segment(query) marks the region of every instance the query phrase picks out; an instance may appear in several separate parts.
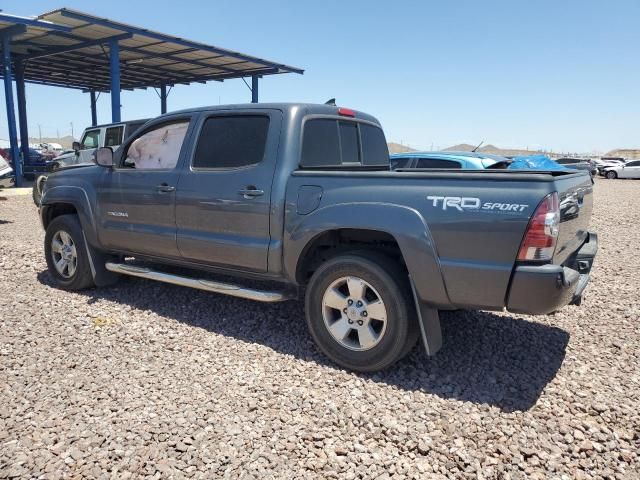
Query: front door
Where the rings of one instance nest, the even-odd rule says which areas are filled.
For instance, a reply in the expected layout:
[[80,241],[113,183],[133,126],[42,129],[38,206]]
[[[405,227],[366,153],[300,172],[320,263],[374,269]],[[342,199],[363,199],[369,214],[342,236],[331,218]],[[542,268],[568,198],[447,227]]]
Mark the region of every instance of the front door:
[[99,236],[101,244],[108,249],[135,254],[179,258],[176,241],[175,205],[176,187],[178,183],[184,139],[189,127],[189,119],[179,118],[150,126],[125,145],[118,155],[115,167],[104,175],[98,192],[99,202]]
[[99,128],[88,130],[86,130],[80,144],[80,150],[76,152],[77,159],[76,163],[79,164],[86,163],[90,163],[94,161],[96,149],[101,145],[102,135],[104,134],[103,129]]
[[257,272],[266,272],[270,240],[270,213],[272,185],[276,164],[280,130],[282,120],[280,111],[252,109],[245,111],[222,112],[203,117],[200,122],[198,140],[190,162],[180,179],[176,199],[176,218],[178,233],[178,247],[183,258],[193,262]]
[[640,178],[640,161],[632,161],[627,163],[624,167],[619,170],[618,176],[621,178]]

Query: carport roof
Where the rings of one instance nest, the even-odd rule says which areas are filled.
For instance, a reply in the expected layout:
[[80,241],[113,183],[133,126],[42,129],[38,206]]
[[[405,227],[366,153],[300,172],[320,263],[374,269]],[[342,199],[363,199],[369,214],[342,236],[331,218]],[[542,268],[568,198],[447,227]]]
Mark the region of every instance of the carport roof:
[[21,17],[0,13],[0,31],[10,28],[14,32],[11,42],[12,63],[23,60],[25,81],[84,90],[110,91],[110,73],[109,44],[117,40],[119,48],[122,89],[132,89],[198,82],[285,73],[304,73],[302,69],[251,56],[241,53],[165,34],[91,15],[71,9],[63,8],[32,18]]

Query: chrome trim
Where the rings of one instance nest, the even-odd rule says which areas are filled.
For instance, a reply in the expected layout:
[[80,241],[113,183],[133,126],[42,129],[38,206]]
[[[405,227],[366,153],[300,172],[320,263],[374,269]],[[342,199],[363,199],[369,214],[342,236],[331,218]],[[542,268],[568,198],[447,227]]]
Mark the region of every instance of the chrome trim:
[[258,290],[245,288],[237,285],[229,284],[201,279],[197,279],[155,271],[148,268],[118,263],[107,262],[104,267],[112,272],[143,278],[149,279],[171,284],[232,296],[251,300],[270,303],[290,300],[295,298],[294,295],[284,292]]

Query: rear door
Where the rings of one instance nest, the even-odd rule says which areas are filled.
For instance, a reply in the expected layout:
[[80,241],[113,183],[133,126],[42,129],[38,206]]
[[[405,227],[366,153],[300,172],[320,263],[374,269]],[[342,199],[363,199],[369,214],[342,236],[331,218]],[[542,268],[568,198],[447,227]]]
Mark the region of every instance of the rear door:
[[185,157],[188,143],[185,139],[189,134],[190,117],[178,117],[153,124],[137,134],[124,144],[116,159],[117,164],[113,169],[106,171],[98,188],[99,223],[99,236],[101,244],[110,249],[137,254],[179,258],[176,240],[175,198],[181,163]]
[[176,200],[177,239],[179,251],[185,260],[216,266],[258,272],[266,272],[268,255],[271,238],[269,226],[272,184],[275,172],[282,119],[281,111],[249,109],[245,111],[239,110],[212,113],[201,118],[194,152],[179,182]]

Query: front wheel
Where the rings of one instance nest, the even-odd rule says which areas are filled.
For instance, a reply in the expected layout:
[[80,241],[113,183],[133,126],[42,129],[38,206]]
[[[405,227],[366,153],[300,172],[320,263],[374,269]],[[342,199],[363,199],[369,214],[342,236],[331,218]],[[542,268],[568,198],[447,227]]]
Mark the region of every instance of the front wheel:
[[614,171],[608,171],[606,174],[606,178],[609,179],[616,179],[617,177],[617,173]]
[[89,258],[86,248],[82,228],[77,215],[68,214],[54,218],[48,226],[46,232],[44,249],[49,272],[56,286],[68,290],[79,290],[94,286]]
[[418,336],[417,324],[407,274],[391,259],[374,253],[362,252],[335,257],[322,264],[314,274],[307,288],[305,303],[307,323],[311,334],[319,348],[334,362],[348,369],[363,372],[377,371],[386,368],[408,353],[415,344]]

